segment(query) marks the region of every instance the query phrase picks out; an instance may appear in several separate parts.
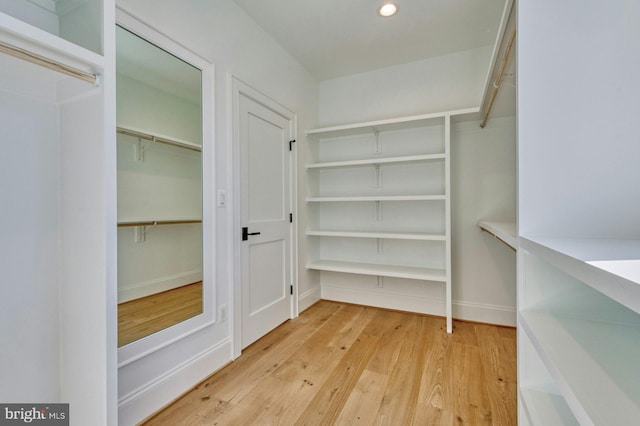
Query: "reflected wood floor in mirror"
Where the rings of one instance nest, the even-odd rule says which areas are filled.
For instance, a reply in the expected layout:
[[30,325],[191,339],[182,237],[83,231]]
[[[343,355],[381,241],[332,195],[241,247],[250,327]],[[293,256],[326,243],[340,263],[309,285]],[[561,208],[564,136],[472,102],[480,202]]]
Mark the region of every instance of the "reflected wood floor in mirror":
[[202,282],[197,282],[174,289],[127,302],[118,305],[118,347],[122,346],[159,331],[202,313],[203,309],[202,290]]
[[242,356],[204,381],[143,424],[148,425],[345,425],[349,424],[374,425],[517,425],[516,329],[454,320],[454,334],[446,334],[445,320],[441,318],[327,301],[320,301],[302,313],[299,318],[288,321],[244,350]]

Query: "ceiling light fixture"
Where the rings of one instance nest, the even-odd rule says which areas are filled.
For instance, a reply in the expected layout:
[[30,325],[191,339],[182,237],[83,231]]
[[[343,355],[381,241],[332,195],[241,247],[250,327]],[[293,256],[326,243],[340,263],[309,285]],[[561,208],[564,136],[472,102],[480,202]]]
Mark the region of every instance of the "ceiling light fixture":
[[389,17],[394,15],[397,11],[397,7],[395,4],[391,3],[387,3],[385,4],[379,8],[378,12],[380,16],[385,17]]

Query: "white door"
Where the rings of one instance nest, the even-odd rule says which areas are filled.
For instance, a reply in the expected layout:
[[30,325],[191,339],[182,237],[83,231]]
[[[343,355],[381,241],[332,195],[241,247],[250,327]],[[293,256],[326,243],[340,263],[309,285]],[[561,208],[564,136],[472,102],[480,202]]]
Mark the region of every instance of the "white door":
[[241,172],[241,211],[243,232],[241,253],[242,319],[242,349],[291,317],[291,233],[290,214],[291,210],[290,157],[291,121],[240,92],[239,99],[239,129]]

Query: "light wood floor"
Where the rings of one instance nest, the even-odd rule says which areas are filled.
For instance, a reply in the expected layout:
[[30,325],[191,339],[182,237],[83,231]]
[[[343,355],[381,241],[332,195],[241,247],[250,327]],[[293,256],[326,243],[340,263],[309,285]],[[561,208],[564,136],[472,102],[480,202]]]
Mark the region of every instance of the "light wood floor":
[[124,303],[118,304],[118,346],[122,346],[159,331],[202,313],[202,281]]
[[454,334],[445,333],[445,319],[326,301],[321,301],[303,312],[299,318],[285,323],[243,351],[242,356],[201,383],[188,393],[145,423],[149,425],[381,425],[516,425],[516,329],[454,321]]

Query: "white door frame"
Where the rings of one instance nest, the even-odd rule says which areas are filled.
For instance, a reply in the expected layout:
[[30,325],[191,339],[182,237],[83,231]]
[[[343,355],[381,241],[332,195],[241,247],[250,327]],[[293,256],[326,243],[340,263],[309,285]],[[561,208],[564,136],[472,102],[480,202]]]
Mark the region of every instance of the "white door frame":
[[[233,285],[231,295],[232,302],[231,315],[232,359],[235,359],[241,355],[242,347],[242,279],[241,252],[241,166],[239,128],[239,99],[241,94],[246,96],[289,120],[291,128],[290,133],[295,141],[297,137],[297,115],[281,104],[229,74],[228,83],[231,90],[230,102],[232,138],[231,160],[232,198],[231,210],[232,224],[232,229],[229,236],[232,249],[232,274],[231,281]],[[293,288],[293,295],[291,299],[290,318],[295,318],[298,314],[298,308],[297,225],[297,156],[294,142],[290,155],[290,191],[291,209],[295,220],[290,225],[290,235],[291,247],[290,254],[291,276]]]

